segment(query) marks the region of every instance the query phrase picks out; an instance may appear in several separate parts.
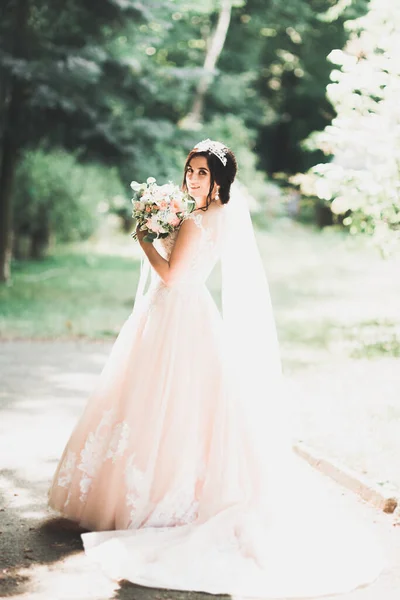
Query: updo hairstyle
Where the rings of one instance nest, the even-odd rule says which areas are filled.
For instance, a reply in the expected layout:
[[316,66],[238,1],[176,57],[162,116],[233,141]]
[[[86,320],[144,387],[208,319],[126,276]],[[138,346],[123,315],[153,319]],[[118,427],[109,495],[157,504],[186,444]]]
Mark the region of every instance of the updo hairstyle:
[[207,199],[207,203],[204,209],[207,209],[212,200],[212,195],[215,183],[219,188],[219,197],[222,204],[228,204],[230,197],[230,189],[237,172],[237,162],[235,156],[231,150],[226,148],[225,156],[227,160],[225,167],[219,158],[209,150],[199,151],[195,147],[188,155],[185,163],[184,174],[182,189],[187,191],[186,180],[186,173],[189,165],[192,159],[198,156],[202,156],[206,158],[210,174],[210,187]]

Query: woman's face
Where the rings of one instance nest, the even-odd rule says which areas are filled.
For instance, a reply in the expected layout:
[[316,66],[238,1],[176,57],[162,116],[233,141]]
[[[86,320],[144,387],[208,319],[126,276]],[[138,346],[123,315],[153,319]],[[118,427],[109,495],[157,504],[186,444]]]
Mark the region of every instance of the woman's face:
[[189,164],[186,169],[186,183],[189,193],[194,199],[205,200],[209,194],[210,186],[211,176],[206,157],[200,156],[196,156],[191,159]]

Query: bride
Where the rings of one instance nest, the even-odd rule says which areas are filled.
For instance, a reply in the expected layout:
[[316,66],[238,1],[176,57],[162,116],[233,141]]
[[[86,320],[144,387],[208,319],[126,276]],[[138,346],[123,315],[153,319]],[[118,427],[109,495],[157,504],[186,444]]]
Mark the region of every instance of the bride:
[[[237,165],[233,152],[218,141],[203,140],[190,152],[185,164],[183,186],[196,201],[196,208],[174,233],[151,243],[143,240],[144,233],[136,229],[145,256],[133,311],[123,326],[92,395],[65,448],[49,491],[49,506],[91,532],[82,534],[85,552],[114,579],[126,579],[145,586],[267,598],[316,596],[344,592],[376,579],[384,562],[370,531],[361,524],[354,513],[337,504],[304,462],[293,454],[286,426],[278,345],[268,287],[246,202],[233,188]],[[221,261],[222,285],[222,315],[205,284],[217,262]],[[150,283],[145,292],[149,271]]]

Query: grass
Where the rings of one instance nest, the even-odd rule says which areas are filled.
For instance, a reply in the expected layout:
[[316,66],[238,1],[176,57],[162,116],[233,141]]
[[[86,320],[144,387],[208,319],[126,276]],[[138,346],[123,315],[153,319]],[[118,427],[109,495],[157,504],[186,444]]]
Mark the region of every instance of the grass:
[[283,355],[287,372],[315,365],[329,364],[335,359],[400,356],[400,312],[399,308],[400,288],[400,259],[384,261],[375,249],[371,247],[363,240],[350,238],[344,233],[328,229],[321,232],[289,224],[270,232],[259,233],[259,242],[270,281],[271,290]]
[[[319,231],[282,220],[272,228],[258,230],[258,241],[269,278],[279,337],[295,438],[301,439],[381,483],[392,482],[400,488],[400,476],[397,463],[400,455],[400,404],[398,394],[400,387],[400,371],[397,360],[400,355],[400,259],[382,260],[377,252],[365,241],[353,238],[332,229]],[[88,243],[59,249],[53,257],[37,263],[22,262],[13,264],[12,285],[0,287],[0,339],[60,339],[79,338],[113,340],[132,308],[139,271],[138,248],[127,235],[107,242]],[[210,288],[218,301],[219,285],[218,271],[210,279]]]
[[20,262],[13,265],[13,278],[10,286],[0,288],[0,338],[5,339],[26,338],[37,339],[82,337],[93,339],[114,338],[133,305],[136,283],[140,267],[138,259],[93,253],[89,254],[65,249],[40,262]]
[[[328,229],[322,232],[283,220],[271,230],[259,229],[258,242],[268,274],[286,372],[332,361],[336,357],[365,357],[400,356],[400,313],[398,302],[400,295],[400,264],[398,260],[383,261],[375,250],[362,241],[350,238],[341,232]],[[34,339],[83,337],[91,339],[105,339],[115,336],[132,307],[140,268],[138,246],[126,235],[104,242],[88,243],[61,247],[53,256],[38,262],[14,262],[11,286],[0,286],[0,339],[30,338]],[[219,288],[218,273],[213,273],[209,285],[218,302]]]

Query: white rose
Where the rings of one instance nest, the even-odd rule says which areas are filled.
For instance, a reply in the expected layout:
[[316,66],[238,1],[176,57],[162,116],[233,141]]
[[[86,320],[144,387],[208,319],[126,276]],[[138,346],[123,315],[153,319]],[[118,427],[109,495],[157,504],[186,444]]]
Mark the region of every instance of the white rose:
[[163,193],[167,195],[171,195],[173,193],[174,189],[174,185],[172,184],[165,184],[159,187],[159,192]]
[[150,216],[149,226],[148,224],[149,228],[150,228],[154,230],[158,229],[159,225],[158,220],[158,216],[157,214]]
[[166,221],[168,224],[172,224],[176,219],[177,218],[175,214],[171,212],[169,212],[168,217],[167,215]]

